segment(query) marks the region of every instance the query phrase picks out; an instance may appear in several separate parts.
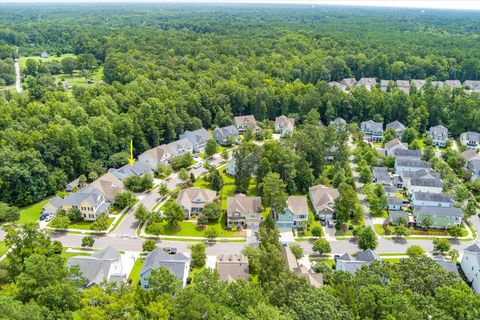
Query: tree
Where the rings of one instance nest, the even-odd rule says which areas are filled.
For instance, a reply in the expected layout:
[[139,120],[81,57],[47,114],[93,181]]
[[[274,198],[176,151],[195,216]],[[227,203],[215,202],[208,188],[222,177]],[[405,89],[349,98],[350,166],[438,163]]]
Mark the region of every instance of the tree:
[[218,202],[210,202],[206,203],[202,212],[202,214],[206,216],[209,222],[216,222],[220,218],[222,210],[221,208],[221,204]]
[[205,236],[209,241],[213,241],[218,237],[219,233],[216,227],[210,227],[205,230]]
[[61,62],[62,68],[64,73],[68,74],[73,75],[73,71],[75,70],[76,66],[76,59],[72,57],[67,57],[61,60]]
[[271,172],[266,175],[263,180],[262,185],[262,190],[264,205],[271,208],[271,212],[279,213],[283,212],[286,207],[286,203],[288,195],[285,191],[285,183],[281,179],[279,174]]
[[95,171],[91,171],[88,175],[88,179],[89,181],[93,181],[97,179],[98,179],[98,175]]
[[169,176],[173,171],[173,169],[171,165],[159,163],[159,164],[157,167],[157,173],[160,178],[165,178]]
[[434,222],[433,218],[429,216],[426,216],[422,218],[421,223],[422,221],[422,225],[426,230],[428,229],[432,226]]
[[413,246],[408,247],[406,253],[409,257],[414,258],[418,258],[418,257],[426,254],[425,250],[420,246],[416,245],[411,245]]
[[68,228],[71,222],[69,218],[66,215],[57,213],[50,223],[48,225],[54,228],[64,229]]
[[165,220],[167,220],[169,224],[173,226],[177,226],[178,222],[182,221],[185,217],[185,213],[181,207],[177,204],[174,202],[167,202],[163,213]]
[[388,142],[397,138],[395,129],[391,128],[388,128],[383,134],[383,144],[388,143]]
[[142,246],[143,251],[146,252],[150,252],[156,249],[156,241],[151,239],[146,239],[148,240],[145,240]]
[[158,193],[163,197],[167,196],[170,192],[170,190],[169,190],[167,185],[165,183],[161,183],[158,188]]
[[131,207],[136,203],[137,199],[132,191],[125,191],[119,193],[115,195],[115,201],[114,199],[115,204],[119,209],[123,209],[127,207]]
[[355,237],[359,247],[363,250],[365,250],[369,249],[373,250],[377,247],[378,243],[378,240],[376,235],[372,227],[368,226],[369,227],[359,227],[354,230],[354,235]]
[[189,179],[189,175],[187,170],[184,168],[183,168],[179,171],[178,175],[179,179],[181,179],[183,181],[187,181]]
[[223,178],[218,171],[215,170],[210,176],[210,180],[211,184],[213,190],[218,191],[220,191],[223,187],[224,181],[223,183]]
[[212,139],[208,139],[205,148],[205,155],[207,158],[211,158],[213,155],[217,153],[218,145],[215,139],[211,138]]
[[92,223],[91,228],[91,230],[100,231],[107,230],[109,226],[108,217],[108,215],[104,213],[98,215],[94,223]]
[[145,222],[146,221],[151,217],[151,212],[146,209],[146,208],[143,204],[139,204],[136,209],[134,213],[134,215],[135,219],[141,222]]
[[253,129],[250,127],[248,127],[243,136],[245,142],[249,142],[253,140],[255,136],[254,133]]
[[72,208],[67,212],[67,216],[71,222],[80,222],[84,220],[82,213],[78,209],[74,209]]
[[249,272],[252,274],[258,274],[260,270],[260,259],[261,251],[258,247],[246,246],[245,246],[242,251],[242,255],[243,254],[248,258],[249,264]]
[[316,252],[321,255],[324,254],[329,253],[331,252],[331,248],[329,243],[326,239],[322,238],[319,238],[314,240],[312,249],[315,253]]
[[90,248],[94,246],[95,240],[92,236],[89,235],[84,237],[83,236],[81,246],[84,247],[88,247]]
[[400,238],[404,236],[409,236],[411,233],[409,229],[403,224],[401,224],[399,223],[396,227],[395,225],[394,231],[395,235]]
[[190,182],[193,183],[197,180],[196,179],[195,176],[193,172],[191,172],[189,178]]
[[366,162],[362,162],[362,164],[358,166],[358,169],[357,169],[360,175],[359,177],[359,181],[365,184],[368,183],[372,182],[373,178],[370,167],[368,166]]
[[206,251],[205,253],[206,246],[201,243],[197,243],[199,244],[194,244],[189,246],[189,247],[191,251],[191,266],[194,268],[201,268],[205,266],[206,260]]
[[228,160],[229,158],[229,153],[228,149],[224,148],[222,151],[221,155],[224,160]]
[[207,217],[202,213],[197,216],[197,224],[200,225],[204,225],[208,224],[209,221]]
[[451,256],[452,261],[456,262],[458,260],[459,256],[459,251],[456,249],[451,249],[449,252],[450,258]]
[[412,143],[413,141],[417,139],[418,135],[418,133],[414,128],[410,127],[409,127],[405,129],[401,136],[401,141],[408,144]]
[[322,227],[316,226],[311,229],[311,233],[313,237],[318,237],[322,236],[323,232],[321,228]]
[[259,159],[259,147],[252,143],[244,143],[238,147],[234,154],[235,164],[235,185],[237,191],[243,193],[247,193],[250,181],[250,179],[258,165]]
[[437,238],[433,240],[434,250],[435,253],[442,254],[449,251],[451,247],[451,245],[447,238]]
[[163,294],[168,294],[172,295],[176,293],[181,288],[182,284],[181,280],[176,276],[169,271],[165,266],[159,266],[161,267],[152,269],[151,273],[147,278],[149,289],[153,292],[156,297]]
[[457,238],[462,236],[463,232],[463,231],[462,227],[458,226],[452,226],[448,232],[448,234],[452,237]]
[[335,210],[334,214],[337,221],[337,228],[346,224],[350,218],[352,212],[355,208],[359,202],[358,197],[352,186],[343,182],[339,185],[338,189],[339,193],[339,197],[334,200]]
[[472,201],[468,201],[466,205],[463,210],[463,215],[464,213],[465,218],[468,218],[476,214],[477,209],[475,203]]
[[291,251],[297,260],[302,258],[304,256],[304,252],[302,247],[300,245],[296,244],[290,244],[289,246]]
[[0,202],[0,222],[14,222],[18,220],[19,220],[20,216],[19,210],[18,208],[14,206],[10,206],[6,203]]
[[422,160],[426,161],[430,161],[431,159],[435,157],[435,148],[431,146],[428,146],[423,149],[423,151]]

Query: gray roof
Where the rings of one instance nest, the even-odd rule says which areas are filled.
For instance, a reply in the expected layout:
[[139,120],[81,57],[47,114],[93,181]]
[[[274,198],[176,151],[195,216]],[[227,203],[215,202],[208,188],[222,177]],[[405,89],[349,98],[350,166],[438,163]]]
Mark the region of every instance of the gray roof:
[[468,87],[471,89],[469,90],[479,91],[480,89],[480,81],[476,80],[465,80],[463,84],[464,87]]
[[396,161],[396,166],[408,167],[421,168],[431,168],[431,164],[425,161],[419,159],[413,158],[397,158]]
[[475,173],[478,173],[480,170],[480,159],[473,159],[468,162],[467,167]]
[[402,218],[404,218],[407,222],[409,219],[409,213],[404,211],[393,211],[389,213],[390,219],[391,221],[396,220]]
[[110,172],[116,177],[121,180],[124,180],[129,177],[134,176],[141,176],[147,173],[153,173],[153,171],[147,166],[144,163],[137,161],[131,166],[130,164],[126,164],[126,165],[116,170],[111,170]]
[[424,215],[441,216],[459,217],[463,217],[463,213],[462,213],[461,209],[454,207],[444,208],[446,207],[440,207],[420,206],[416,206],[415,205],[414,210],[416,213],[420,213]]
[[238,136],[238,131],[236,127],[232,125],[223,127],[219,128],[216,128],[215,131],[219,133],[222,137],[226,139],[227,138],[230,136]]
[[183,280],[185,276],[185,266],[189,261],[190,259],[181,253],[179,253],[172,255],[166,253],[163,249],[158,247],[147,255],[141,270],[139,275],[141,275],[150,270],[158,268],[162,266],[166,268],[179,279]]
[[422,88],[426,83],[426,80],[420,79],[414,79],[416,80],[411,80],[411,83],[415,85],[418,89]]
[[293,213],[297,215],[306,214],[304,213],[308,214],[308,207],[307,198],[304,196],[289,196],[287,200],[287,206],[289,210]]
[[167,147],[174,153],[178,153],[179,150],[190,149],[193,147],[191,142],[187,139],[179,139],[168,144]]
[[387,192],[396,192],[397,190],[397,188],[396,187],[391,185],[386,185],[388,186],[383,186],[384,191]]
[[185,131],[181,136],[180,134],[180,138],[185,138],[189,137],[193,139],[199,144],[204,144],[208,141],[207,140],[211,138],[211,134],[204,128],[203,127],[190,132],[189,130]]
[[440,179],[440,177],[441,177],[439,173],[430,171],[425,169],[419,169],[421,170],[412,171],[408,171],[403,173],[403,177],[405,178],[409,177],[412,178],[421,178]]
[[444,82],[445,86],[447,86],[453,88],[461,88],[462,86],[461,82],[458,80],[447,80]]
[[249,280],[249,264],[248,260],[244,255],[240,254],[223,254],[218,256],[217,263],[217,269],[219,273],[221,280],[230,282],[234,281],[238,279],[243,279],[247,281]]
[[381,122],[376,122],[372,120],[368,120],[361,123],[361,129],[363,130],[367,130],[375,132],[376,131],[383,131],[383,123]]
[[436,136],[437,135],[448,135],[448,129],[442,125],[438,125],[433,127],[432,126],[429,130],[429,133]]
[[403,157],[420,158],[422,155],[422,151],[420,150],[415,150],[403,149],[399,148],[395,150],[394,151],[394,155],[397,157]]
[[376,79],[374,78],[362,78],[357,82],[357,86],[367,86],[367,85],[371,86],[375,86],[376,84]]
[[261,208],[261,197],[251,196],[247,196],[243,194],[237,194],[232,197],[227,197],[227,214],[232,215],[237,212],[243,217],[244,216],[251,213],[260,213],[262,209]]
[[424,201],[445,202],[453,202],[453,196],[447,194],[439,193],[418,192],[414,192],[412,195],[412,199],[415,200]]
[[342,118],[341,117],[337,117],[337,118],[329,123],[332,125],[345,125],[346,123],[346,121]]
[[340,81],[340,84],[344,85],[348,87],[353,87],[357,82],[358,81],[354,78],[345,78]]
[[467,251],[476,253],[480,253],[480,242],[477,242],[472,245],[464,249],[464,251]]
[[403,204],[403,200],[399,198],[393,197],[389,197],[387,198],[388,204],[389,205],[401,206]]
[[470,141],[474,141],[479,142],[480,140],[480,133],[471,131],[468,131],[461,134],[466,140]]
[[353,256],[347,253],[338,258],[336,262],[337,266],[341,264],[347,272],[354,273],[364,265],[369,264],[376,260],[380,260],[380,257],[376,253],[369,249],[368,249],[355,256]]
[[408,149],[408,145],[404,143],[403,143],[398,139],[394,138],[396,139],[394,139],[390,141],[385,144],[385,149],[389,150],[390,149],[396,146],[401,146],[403,150],[404,149]]
[[435,255],[437,256],[433,256],[433,260],[438,264],[440,265],[449,272],[454,272],[458,277],[459,275],[458,270],[456,265],[457,264],[452,261],[445,258],[444,256],[440,255]]
[[386,125],[386,129],[390,129],[390,128],[395,130],[396,132],[400,132],[405,130],[406,129],[405,125],[404,125],[400,122],[396,120],[392,122],[391,122]]
[[424,178],[411,178],[410,185],[412,186],[431,187],[443,188],[443,183],[442,181],[438,179]]
[[480,155],[476,152],[478,151],[471,149],[469,149],[465,151],[460,154],[465,158],[467,162],[473,159],[480,159]]
[[327,84],[331,85],[329,86],[336,87],[340,90],[344,91],[347,87],[346,85],[340,83],[335,81],[332,81]]

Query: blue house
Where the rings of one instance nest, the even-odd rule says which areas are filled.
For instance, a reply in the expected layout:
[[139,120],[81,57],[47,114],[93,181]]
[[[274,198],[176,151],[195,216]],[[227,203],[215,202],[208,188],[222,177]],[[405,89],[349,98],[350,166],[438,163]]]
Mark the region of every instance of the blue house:
[[307,201],[306,197],[302,196],[290,196],[287,201],[287,207],[284,212],[276,215],[276,219],[278,227],[282,229],[300,228],[302,221],[308,222],[308,214],[309,214]]
[[205,128],[201,128],[193,131],[186,131],[182,134],[180,135],[180,139],[186,139],[190,141],[192,143],[193,149],[195,152],[202,151],[205,147],[208,140],[212,138],[212,136]]
[[163,266],[179,279],[182,281],[183,288],[184,286],[185,288],[190,268],[190,259],[181,253],[179,253],[172,255],[166,252],[161,248],[157,248],[148,254],[141,269],[140,274],[140,283],[143,289],[149,289],[148,278],[151,274],[152,270]]

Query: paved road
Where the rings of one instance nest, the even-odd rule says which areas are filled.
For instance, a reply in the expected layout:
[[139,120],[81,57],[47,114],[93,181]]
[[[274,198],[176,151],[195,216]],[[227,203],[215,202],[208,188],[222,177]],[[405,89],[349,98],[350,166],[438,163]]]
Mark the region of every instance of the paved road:
[[15,70],[16,76],[15,88],[17,92],[18,93],[20,93],[22,91],[21,80],[21,74],[20,69],[19,62],[17,59],[14,63]]

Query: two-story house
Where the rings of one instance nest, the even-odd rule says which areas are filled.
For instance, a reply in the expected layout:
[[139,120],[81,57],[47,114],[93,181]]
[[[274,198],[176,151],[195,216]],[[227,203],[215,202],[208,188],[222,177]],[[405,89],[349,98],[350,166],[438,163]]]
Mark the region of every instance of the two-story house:
[[302,222],[306,225],[308,221],[308,205],[307,200],[305,196],[290,196],[287,201],[287,207],[283,212],[279,213],[275,213],[275,216],[278,228],[283,229],[301,228]]
[[372,120],[368,120],[368,121],[361,122],[361,129],[369,141],[375,142],[379,142],[382,140],[383,130],[383,123],[381,122],[376,122]]
[[234,117],[234,125],[237,129],[239,133],[240,134],[244,134],[247,130],[249,127],[253,131],[255,132],[260,131],[260,127],[257,125],[255,117],[252,115],[246,115],[244,116],[238,116]]
[[448,87],[453,89],[458,88],[462,88],[462,85],[460,81],[458,80],[448,80],[444,81],[444,87]]
[[276,117],[274,127],[276,132],[278,132],[283,136],[288,133],[289,134],[293,133],[294,128],[295,120],[294,118],[289,118],[283,115]]
[[465,158],[466,161],[465,166],[466,167],[469,161],[477,159],[480,159],[480,155],[478,154],[476,150],[470,149],[467,150],[461,153],[462,157]]
[[395,120],[396,121],[391,122],[386,125],[386,130],[391,129],[395,130],[396,134],[398,138],[401,137],[402,133],[405,131],[406,127],[406,126],[399,121]]
[[440,193],[418,192],[414,192],[412,195],[412,202],[411,202],[413,206],[421,206],[442,207],[452,207],[454,199],[451,195]]
[[193,153],[193,146],[189,139],[181,139],[170,143],[167,146],[170,151],[172,155],[172,157],[176,157],[181,156],[187,153]]
[[212,138],[212,135],[205,128],[201,128],[193,131],[186,130],[184,133],[180,135],[180,139],[186,139],[191,142],[194,151],[197,152],[202,152],[204,149],[206,145],[208,140]]
[[355,256],[353,256],[348,253],[345,254],[336,259],[335,264],[336,262],[336,271],[343,271],[348,272],[354,274],[365,265],[369,265],[376,261],[381,261],[380,257],[376,253],[369,249],[368,249]]
[[476,241],[476,243],[466,248],[463,252],[463,256],[460,264],[463,272],[467,280],[471,285],[474,293],[480,294],[480,243]]
[[402,177],[403,188],[407,188],[410,186],[410,182],[412,178],[420,178],[429,179],[440,180],[440,174],[436,172],[431,171],[427,169],[419,169],[421,170],[403,172]]
[[415,158],[420,160],[423,154],[421,150],[412,150],[401,148],[396,148],[393,152],[393,156],[397,158]]
[[477,150],[478,149],[478,145],[480,141],[480,133],[471,131],[463,132],[460,136],[460,143],[465,146],[469,149]]
[[463,215],[461,209],[454,207],[442,207],[420,206],[415,206],[413,213],[417,226],[424,227],[424,222],[426,217],[430,217],[433,223],[430,227],[436,228],[445,229],[449,228],[453,226],[458,226],[462,223]]
[[334,211],[334,203],[335,199],[339,197],[339,193],[337,189],[329,187],[322,185],[317,185],[309,188],[310,201],[311,201],[314,212],[321,220],[329,220],[333,219]]
[[346,87],[345,88],[349,90],[353,88],[357,83],[357,80],[354,78],[345,78],[340,81],[341,86],[342,85]]
[[147,255],[141,269],[140,274],[140,284],[143,289],[149,290],[150,288],[148,281],[148,279],[152,271],[153,270],[162,267],[166,268],[168,270],[182,282],[182,287],[186,286],[189,273],[190,269],[190,258],[181,253],[177,253],[172,255],[164,251],[163,248],[156,248]]
[[236,143],[238,140],[239,133],[236,127],[232,125],[223,127],[219,128],[216,128],[213,133],[213,136],[217,142],[221,145],[229,145],[232,143]]
[[406,143],[402,143],[399,139],[394,139],[386,143],[385,144],[385,150],[386,156],[392,157],[390,156],[395,156],[395,151],[399,149],[408,150],[408,146]]
[[430,193],[442,193],[443,189],[443,184],[442,180],[439,179],[421,178],[414,177],[410,179],[410,183],[407,187],[407,194],[412,195],[412,194],[417,192]]
[[176,199],[176,203],[182,207],[186,214],[186,218],[188,219],[194,214],[200,214],[202,213],[206,203],[215,201],[217,197],[217,192],[212,190],[198,188],[194,187],[184,189],[180,190]]
[[397,157],[395,161],[395,166],[394,166],[396,174],[397,174],[403,177],[404,173],[407,172],[414,172],[423,169],[431,169],[431,164],[425,161],[416,158],[402,157]]
[[251,226],[257,226],[262,222],[262,216],[261,197],[253,197],[247,196],[243,194],[236,194],[235,196],[227,198],[227,226],[230,227],[236,226],[245,228]]
[[480,160],[478,159],[473,159],[467,162],[467,171],[468,169],[471,173],[471,182],[474,182],[475,180],[480,178]]
[[480,81],[476,80],[465,80],[463,84],[463,87],[470,93],[479,93],[480,91]]
[[356,84],[356,86],[362,86],[366,88],[368,90],[370,90],[376,86],[376,82],[377,83],[375,78],[361,78]]
[[436,125],[438,126],[431,127],[427,133],[428,138],[432,140],[432,146],[441,147],[445,147],[447,143],[448,139],[448,129],[442,125]]
[[335,118],[333,121],[330,121],[330,125],[338,127],[346,126],[347,125],[346,121],[342,118],[340,117]]
[[388,168],[386,167],[372,167],[373,182],[377,184],[387,185],[391,185],[392,179],[389,173],[388,172]]
[[157,170],[159,164],[167,164],[172,157],[172,153],[168,146],[164,144],[148,150],[144,152],[138,156],[138,161],[148,167],[152,170]]

